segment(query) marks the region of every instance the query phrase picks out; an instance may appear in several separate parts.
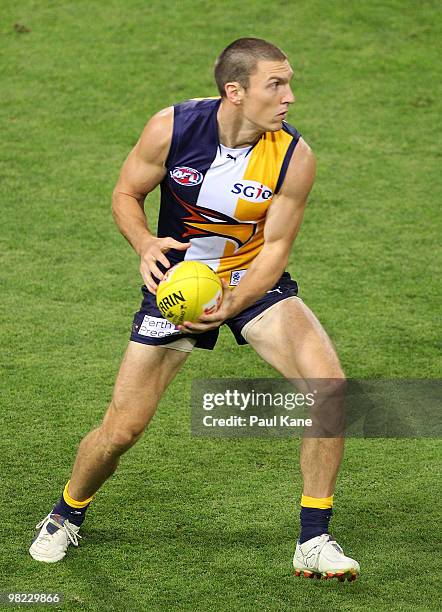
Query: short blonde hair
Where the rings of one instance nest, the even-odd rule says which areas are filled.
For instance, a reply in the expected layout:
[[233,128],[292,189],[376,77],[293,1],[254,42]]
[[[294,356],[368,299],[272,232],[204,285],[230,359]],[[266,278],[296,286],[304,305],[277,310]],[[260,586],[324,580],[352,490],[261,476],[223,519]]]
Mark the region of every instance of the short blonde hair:
[[215,64],[215,80],[221,96],[226,97],[225,86],[227,82],[237,82],[247,90],[249,83],[249,77],[255,72],[259,60],[276,61],[285,61],[287,57],[284,52],[273,44],[263,39],[255,38],[241,38],[233,42],[224,49],[218,57]]

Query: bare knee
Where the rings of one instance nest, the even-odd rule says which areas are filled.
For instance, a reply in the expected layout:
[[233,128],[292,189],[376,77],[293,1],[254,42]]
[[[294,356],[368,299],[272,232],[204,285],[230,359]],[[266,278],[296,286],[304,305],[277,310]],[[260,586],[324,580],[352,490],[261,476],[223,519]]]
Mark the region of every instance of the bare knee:
[[347,386],[347,381],[345,376],[341,369],[336,367],[331,369],[327,376],[315,376],[310,378],[296,379],[296,387],[302,392],[306,392],[313,393],[323,399],[335,397],[340,398],[344,397]]
[[313,426],[309,433],[314,437],[341,437],[345,431],[345,418],[344,401],[347,385],[345,375],[339,377],[316,380],[317,388],[315,391],[315,400],[313,405],[310,410],[310,415],[313,422]]
[[324,378],[314,379],[307,381],[310,392],[313,392],[315,399],[315,407],[318,409],[322,409],[326,406],[328,410],[331,406],[342,407],[346,392],[347,386],[347,382],[345,377],[342,373],[342,376],[336,376],[332,378]]
[[322,379],[320,384],[321,392],[326,398],[328,396],[336,398],[340,398],[344,397],[346,391],[347,385],[347,381],[345,376],[342,371],[337,374],[334,374],[333,378]]

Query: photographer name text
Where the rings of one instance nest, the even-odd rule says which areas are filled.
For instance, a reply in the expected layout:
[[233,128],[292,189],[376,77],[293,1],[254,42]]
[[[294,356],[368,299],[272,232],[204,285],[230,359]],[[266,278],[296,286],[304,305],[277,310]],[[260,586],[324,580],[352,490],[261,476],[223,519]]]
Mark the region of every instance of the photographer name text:
[[225,427],[229,428],[246,427],[312,427],[312,420],[308,418],[295,418],[283,415],[276,415],[269,417],[259,417],[256,415],[249,415],[246,417],[232,415],[226,418],[214,417],[211,415],[205,415],[202,420],[204,427]]

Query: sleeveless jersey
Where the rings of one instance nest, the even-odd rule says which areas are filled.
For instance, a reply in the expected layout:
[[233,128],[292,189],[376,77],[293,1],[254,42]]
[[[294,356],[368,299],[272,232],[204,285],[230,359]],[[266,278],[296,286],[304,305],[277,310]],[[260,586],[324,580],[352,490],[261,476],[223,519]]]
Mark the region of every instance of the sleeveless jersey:
[[174,106],[174,126],[170,150],[166,163],[167,173],[161,184],[161,201],[157,236],[162,237],[170,236],[179,241],[190,241],[191,245],[185,252],[170,250],[167,255],[172,265],[182,260],[198,260],[208,265],[232,286],[237,285],[251,263],[263,247],[263,230],[267,210],[274,194],[278,193],[284,179],[289,162],[300,136],[298,131],[284,122],[280,131],[264,133],[255,145],[240,149],[229,149],[218,142],[217,113],[222,99],[199,99],[185,102]]

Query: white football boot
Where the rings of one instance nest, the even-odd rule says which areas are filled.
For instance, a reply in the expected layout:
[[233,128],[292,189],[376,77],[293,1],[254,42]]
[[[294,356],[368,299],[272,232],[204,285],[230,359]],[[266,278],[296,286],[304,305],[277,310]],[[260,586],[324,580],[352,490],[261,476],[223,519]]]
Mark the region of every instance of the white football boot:
[[348,581],[356,580],[360,572],[360,567],[358,562],[344,555],[342,548],[333,539],[329,534],[324,534],[306,541],[301,545],[298,541],[293,560],[293,565],[295,569],[295,575],[311,578],[322,578],[327,579],[336,577],[339,581],[343,581],[347,578]]
[[49,514],[40,522],[36,525],[36,529],[40,529],[29,550],[30,555],[36,560],[49,563],[54,563],[64,558],[68,547],[71,542],[74,546],[78,546],[78,538],[82,538],[78,533],[80,528],[72,523],[67,519],[58,514]]

